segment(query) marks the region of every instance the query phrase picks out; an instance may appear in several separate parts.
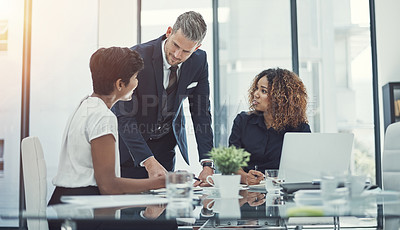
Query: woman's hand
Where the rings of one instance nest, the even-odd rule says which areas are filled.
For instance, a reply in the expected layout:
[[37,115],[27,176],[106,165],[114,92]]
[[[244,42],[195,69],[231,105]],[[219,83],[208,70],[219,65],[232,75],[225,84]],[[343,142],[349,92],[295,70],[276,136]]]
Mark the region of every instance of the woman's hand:
[[247,184],[250,185],[255,185],[260,183],[264,178],[264,174],[258,171],[254,170],[250,170],[247,174]]
[[265,194],[257,192],[249,192],[246,190],[242,190],[238,193],[243,197],[240,199],[239,198],[239,203],[240,207],[247,203],[250,205],[248,206],[256,207],[254,206],[259,206],[265,203]]
[[254,207],[257,206],[261,205],[265,203],[265,197],[266,195],[262,193],[256,192],[249,192],[247,198],[247,202],[249,205]]

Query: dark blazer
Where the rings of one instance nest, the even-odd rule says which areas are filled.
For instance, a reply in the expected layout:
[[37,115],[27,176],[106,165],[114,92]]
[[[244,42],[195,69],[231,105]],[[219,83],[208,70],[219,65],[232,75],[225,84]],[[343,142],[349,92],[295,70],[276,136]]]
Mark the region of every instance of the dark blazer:
[[[132,156],[136,166],[142,161],[153,155],[146,142],[150,137],[151,131],[157,128],[157,120],[161,117],[162,97],[164,88],[163,83],[163,62],[161,48],[161,42],[167,37],[164,35],[157,39],[141,44],[132,47],[131,49],[136,51],[140,54],[144,61],[144,69],[139,73],[138,78],[139,84],[135,91],[131,101],[120,101],[114,105],[113,110],[118,119],[120,142],[120,159],[121,165]],[[174,104],[174,118],[172,124],[175,137],[179,148],[185,161],[189,164],[188,158],[187,141],[185,127],[185,118],[183,112],[182,103],[185,98],[189,99],[191,116],[193,121],[198,150],[200,159],[207,158],[206,154],[210,151],[213,145],[213,134],[211,126],[211,117],[209,96],[210,92],[208,76],[208,66],[206,54],[203,50],[197,49],[181,66],[175,103]]]
[[238,148],[242,148],[251,154],[250,159],[248,163],[248,167],[242,168],[247,172],[251,169],[255,169],[256,164],[258,170],[264,173],[265,169],[278,169],[279,167],[283,142],[284,134],[287,132],[311,132],[309,125],[305,123],[300,124],[298,127],[287,127],[281,131],[277,131],[272,128],[267,129],[265,124],[263,115],[259,113],[240,112],[235,119],[232,127],[232,131],[229,140],[229,146],[233,145]]

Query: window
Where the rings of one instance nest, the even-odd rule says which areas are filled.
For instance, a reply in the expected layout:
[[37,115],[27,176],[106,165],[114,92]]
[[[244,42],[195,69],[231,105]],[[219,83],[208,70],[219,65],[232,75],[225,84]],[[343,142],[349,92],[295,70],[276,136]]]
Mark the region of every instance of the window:
[[227,145],[233,121],[237,114],[243,111],[248,111],[247,92],[254,77],[263,70],[276,67],[292,69],[291,44],[290,7],[289,1],[275,0],[251,0],[247,1],[235,0],[220,0],[218,8],[219,37],[220,71],[219,88],[220,108],[216,108],[213,119],[218,124],[214,130],[217,142],[215,145]]
[[297,3],[299,44],[300,76],[304,81],[308,90],[310,106],[308,116],[313,132],[333,132],[354,133],[354,139],[351,170],[353,174],[368,175],[374,182],[375,178],[374,132],[372,86],[372,67],[370,37],[368,0],[349,0],[337,1],[315,0],[304,0]]

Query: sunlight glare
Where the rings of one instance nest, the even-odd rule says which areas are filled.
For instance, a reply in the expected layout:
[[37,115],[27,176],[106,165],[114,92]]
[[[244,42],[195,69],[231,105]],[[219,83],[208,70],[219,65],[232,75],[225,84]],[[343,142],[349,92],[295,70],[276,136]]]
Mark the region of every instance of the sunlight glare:
[[8,19],[10,7],[10,0],[0,0],[0,19]]

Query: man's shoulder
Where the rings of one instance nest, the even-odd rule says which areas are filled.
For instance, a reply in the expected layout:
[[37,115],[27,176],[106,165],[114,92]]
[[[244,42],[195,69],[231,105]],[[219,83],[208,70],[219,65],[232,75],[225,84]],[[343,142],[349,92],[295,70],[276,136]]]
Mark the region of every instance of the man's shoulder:
[[192,54],[189,58],[189,59],[184,62],[183,61],[183,65],[188,66],[190,66],[190,68],[200,68],[205,66],[206,64],[207,66],[207,61],[206,52],[203,50],[198,49],[193,53]]
[[206,56],[206,52],[204,50],[198,49],[194,52],[193,53],[190,58],[193,59],[204,59]]
[[142,55],[145,54],[151,54],[156,46],[161,44],[162,39],[164,35],[161,36],[157,38],[144,43],[138,44],[131,47],[131,49],[136,51]]

